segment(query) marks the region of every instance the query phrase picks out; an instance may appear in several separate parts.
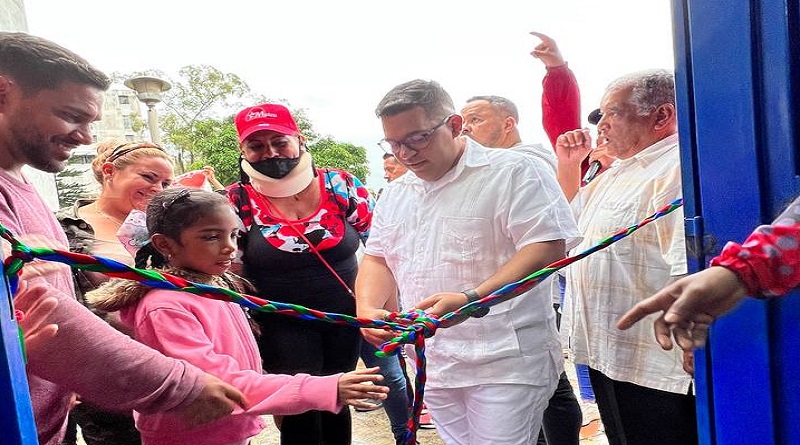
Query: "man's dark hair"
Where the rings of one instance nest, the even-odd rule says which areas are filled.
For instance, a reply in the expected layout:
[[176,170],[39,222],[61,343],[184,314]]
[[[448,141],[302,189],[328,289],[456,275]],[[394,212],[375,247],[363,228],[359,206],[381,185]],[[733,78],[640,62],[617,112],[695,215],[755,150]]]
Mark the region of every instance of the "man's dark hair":
[[12,79],[27,96],[43,90],[52,90],[58,88],[64,81],[71,81],[81,84],[91,85],[105,91],[110,85],[109,78],[78,55],[46,39],[24,33],[0,32],[0,75],[6,76]]
[[391,153],[384,153],[382,157],[383,160],[390,159],[390,158],[395,159],[395,155]]
[[433,120],[440,120],[455,112],[451,97],[437,82],[417,79],[398,85],[385,95],[378,105],[375,112],[378,117],[393,116],[417,107],[423,108],[427,117]]

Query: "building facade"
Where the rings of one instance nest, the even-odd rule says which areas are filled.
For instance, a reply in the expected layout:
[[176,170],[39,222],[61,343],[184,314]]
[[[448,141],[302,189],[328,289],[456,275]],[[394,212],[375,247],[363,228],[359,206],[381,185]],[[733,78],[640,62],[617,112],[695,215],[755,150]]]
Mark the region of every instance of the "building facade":
[[[0,30],[5,31],[10,31],[27,32],[27,20],[24,7],[24,2],[21,0],[0,0]],[[44,198],[48,205],[54,210],[58,208],[58,198],[55,175],[30,168],[26,166],[23,170],[28,178]]]
[[[128,141],[143,140],[143,122],[141,116],[140,104],[136,92],[125,87],[115,85],[105,92],[102,113],[102,119],[91,124],[92,137],[94,144],[109,138],[123,139]],[[94,145],[76,148],[67,164],[66,174],[59,175],[57,183],[59,187],[79,187],[83,195],[88,196],[95,195],[99,190],[99,185],[95,178],[91,167],[91,163],[97,153]]]

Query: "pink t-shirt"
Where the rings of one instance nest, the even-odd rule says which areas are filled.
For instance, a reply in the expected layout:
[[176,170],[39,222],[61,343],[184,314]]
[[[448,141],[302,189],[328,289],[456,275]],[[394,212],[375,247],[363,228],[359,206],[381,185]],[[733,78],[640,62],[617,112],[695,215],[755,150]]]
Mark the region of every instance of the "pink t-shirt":
[[[145,412],[161,411],[181,407],[194,399],[203,388],[202,372],[192,366],[164,356],[130,339],[112,328],[77,302],[74,297],[70,270],[66,266],[45,277],[31,281],[47,284],[53,291],[51,295],[58,298],[59,306],[48,322],[59,324],[58,334],[38,351],[28,357],[27,374],[40,445],[59,445],[63,436],[72,392],[77,392],[85,399],[99,406],[121,410],[135,409]],[[30,183],[20,181],[0,168],[0,223],[17,235],[36,235],[51,240],[68,251],[66,237],[51,211]]]

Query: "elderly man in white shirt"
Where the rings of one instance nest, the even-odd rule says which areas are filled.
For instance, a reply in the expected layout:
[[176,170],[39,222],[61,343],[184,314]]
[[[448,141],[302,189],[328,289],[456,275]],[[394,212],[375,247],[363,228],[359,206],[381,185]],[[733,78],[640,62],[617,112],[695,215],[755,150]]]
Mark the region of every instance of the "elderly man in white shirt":
[[[568,244],[579,236],[573,217],[549,167],[542,160],[507,150],[490,150],[467,138],[460,138],[463,119],[455,113],[451,98],[436,82],[417,80],[396,86],[381,101],[375,113],[381,118],[386,139],[381,142],[410,172],[390,184],[376,207],[371,232],[356,283],[358,316],[380,318],[392,309],[398,290],[404,308],[419,307],[440,315],[484,296],[564,256]],[[535,442],[541,423],[542,415],[564,365],[548,290],[542,285],[517,298],[496,305],[483,317],[471,318],[452,328],[439,330],[427,343],[428,377],[425,400],[443,440],[449,444],[523,444]],[[377,344],[392,336],[383,331],[364,329],[365,339]]]
[[[568,333],[575,362],[587,364],[600,413],[610,444],[697,444],[694,398],[691,394],[691,376],[682,371],[683,357],[679,351],[663,351],[655,341],[652,331],[644,324],[628,331],[616,329],[616,319],[639,301],[651,295],[687,272],[682,209],[678,209],[623,240],[568,267],[563,330]],[[585,239],[574,251],[582,251],[622,228],[637,223],[682,195],[673,74],[663,69],[630,74],[610,83],[602,100],[598,133],[609,154],[618,159],[607,172],[580,189],[580,163],[592,147],[588,130],[575,130],[559,136],[556,146],[559,162],[558,178],[578,217],[578,226]]]

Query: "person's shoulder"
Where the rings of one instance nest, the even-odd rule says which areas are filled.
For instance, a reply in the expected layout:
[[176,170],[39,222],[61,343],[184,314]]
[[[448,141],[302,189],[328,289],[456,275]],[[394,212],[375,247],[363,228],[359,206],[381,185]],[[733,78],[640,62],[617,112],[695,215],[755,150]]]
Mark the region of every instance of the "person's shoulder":
[[176,317],[181,318],[185,317],[197,319],[207,317],[211,314],[212,317],[216,317],[218,310],[225,302],[221,300],[216,300],[209,298],[178,290],[158,289],[152,289],[139,301],[136,309],[137,317],[141,319],[153,317]]
[[553,173],[554,167],[551,162],[548,162],[543,154],[533,154],[532,152],[520,150],[516,148],[510,148],[506,149],[488,149],[486,154],[487,158],[494,169],[498,169],[517,172],[522,171],[540,171]]
[[227,198],[230,202],[234,204],[238,204],[241,200],[243,193],[246,197],[247,193],[247,190],[242,182],[236,182],[225,187],[220,193]]
[[77,222],[86,222],[78,215],[78,210],[79,208],[92,203],[95,200],[87,199],[79,199],[72,205],[60,208],[56,213],[56,218],[62,223],[69,220]]
[[225,192],[229,195],[236,193],[240,190],[244,188],[244,184],[240,182],[236,182],[234,183],[229,185],[224,188]]
[[157,309],[164,309],[187,310],[196,305],[196,301],[205,299],[190,293],[178,290],[162,289],[155,288],[148,291],[140,301],[140,308],[150,311]]
[[476,165],[484,163],[494,166],[517,162],[523,155],[520,153],[504,148],[487,147],[468,137],[465,137],[467,148],[468,146],[467,162],[468,164]]
[[552,149],[548,149],[542,144],[537,143],[535,144],[521,144],[511,148],[509,150],[528,156],[541,161],[555,173],[557,170],[557,158]]
[[331,182],[343,181],[349,184],[361,185],[361,182],[356,175],[346,170],[335,168],[325,168],[323,169],[317,169],[318,174],[324,174],[326,181]]

